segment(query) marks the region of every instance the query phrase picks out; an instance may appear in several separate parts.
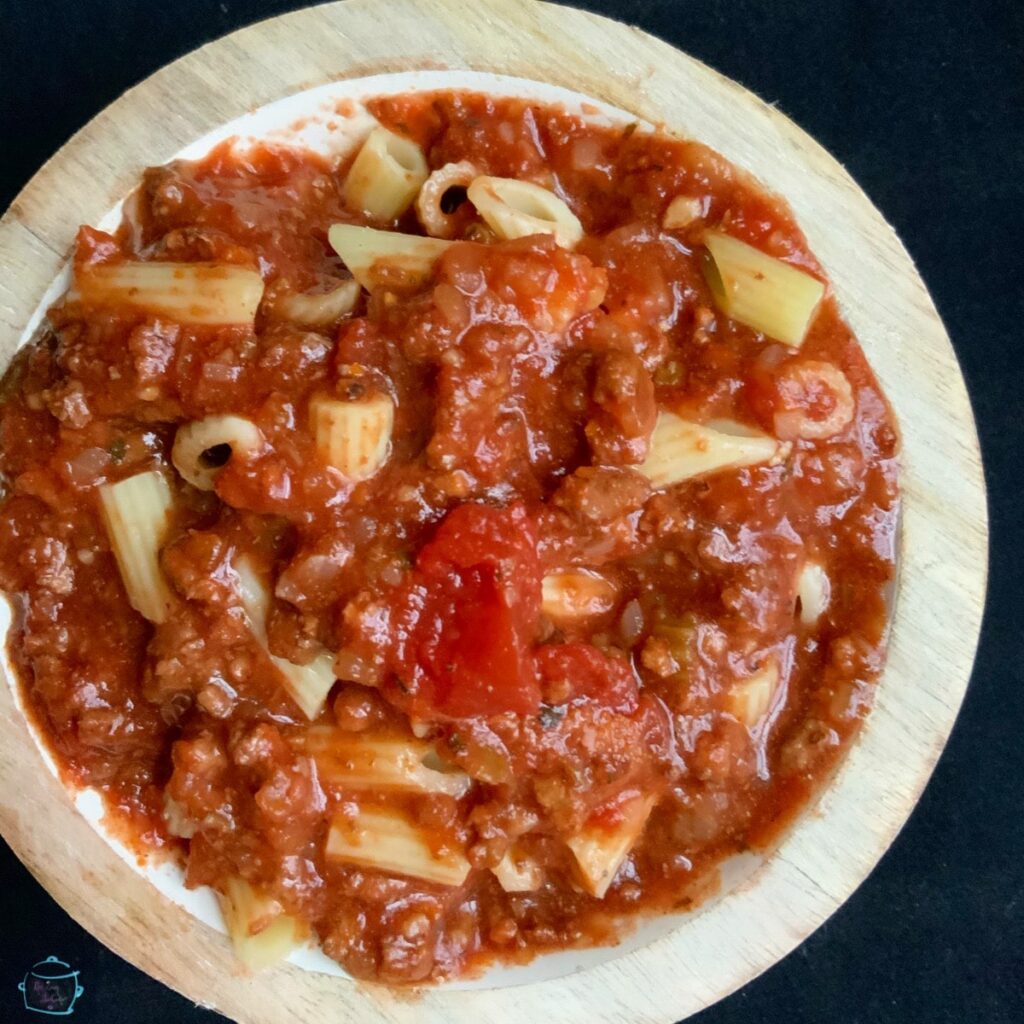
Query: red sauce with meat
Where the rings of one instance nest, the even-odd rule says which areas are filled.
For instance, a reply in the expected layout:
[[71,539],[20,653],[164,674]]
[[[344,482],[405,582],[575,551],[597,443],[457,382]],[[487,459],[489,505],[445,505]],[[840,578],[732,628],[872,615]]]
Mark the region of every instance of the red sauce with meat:
[[[72,299],[55,305],[46,337],[20,354],[4,382],[0,429],[0,580],[16,611],[10,643],[28,705],[70,780],[99,788],[144,848],[180,847],[191,886],[244,877],[312,927],[327,952],[355,975],[399,984],[449,977],[493,961],[613,938],[615,916],[682,906],[723,856],[768,843],[828,776],[867,711],[882,663],[897,530],[897,429],[884,397],[829,292],[799,350],[779,344],[719,313],[700,269],[700,230],[714,226],[825,280],[786,206],[705,146],[628,128],[594,126],[561,110],[518,101],[450,93],[382,98],[369,105],[380,122],[421,145],[431,168],[470,159],[481,173],[532,180],[564,196],[586,231],[572,252],[545,236],[449,247],[422,287],[377,290],[331,330],[306,329],[274,314],[273,297],[347,275],[326,240],[333,222],[361,222],[343,202],[344,169],[314,155],[265,145],[241,154],[226,143],[199,161],[147,170],[132,215],[114,235],[82,227],[74,256],[79,266],[131,259],[234,263],[259,269],[267,289],[254,326],[193,327],[126,307],[85,315]],[[367,794],[332,785],[294,742],[309,726],[238,614],[230,564],[243,551],[275,581],[266,641],[274,655],[301,664],[326,647],[340,677],[318,722],[356,737],[429,738],[441,759],[473,780],[466,794]],[[856,404],[851,419],[830,437],[795,439],[780,462],[722,471],[655,491],[640,472],[659,407],[704,423],[726,417],[768,434],[794,417],[828,418],[836,400],[800,376],[808,361],[841,370]],[[178,604],[169,620],[155,628],[130,607],[98,509],[98,486],[163,466],[175,496],[174,522],[160,562]],[[323,850],[331,817],[355,813],[365,800],[398,808],[439,848],[463,849],[472,869],[462,886],[446,886],[329,859]],[[395,397],[391,452],[379,473],[354,485],[319,461],[305,425],[311,395],[344,388],[357,365]],[[258,423],[268,445],[255,462],[226,464],[211,493],[188,487],[169,463],[176,427],[212,413],[234,413]],[[566,839],[584,828],[614,830],[639,794],[655,808],[602,900],[584,890]],[[601,576],[606,596],[570,623],[542,612],[542,578],[574,567]],[[729,693],[770,660],[780,668],[782,696],[755,729],[741,722]],[[810,625],[797,613],[796,578],[807,556],[822,564],[832,585],[827,610]],[[506,893],[492,872],[514,840],[542,870],[534,890]],[[674,231],[660,228],[667,203],[682,194],[702,200],[700,224]],[[190,822],[188,840],[170,834],[166,799]],[[421,233],[412,212],[390,227]],[[461,232],[480,228],[463,203]]]

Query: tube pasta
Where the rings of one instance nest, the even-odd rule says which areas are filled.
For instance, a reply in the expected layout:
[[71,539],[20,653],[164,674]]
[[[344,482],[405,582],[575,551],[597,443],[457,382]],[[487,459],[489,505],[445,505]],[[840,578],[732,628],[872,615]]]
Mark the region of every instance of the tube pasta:
[[284,680],[284,685],[292,699],[311,722],[318,716],[336,679],[333,667],[333,655],[327,651],[320,652],[309,664],[299,665],[271,653],[267,645],[266,621],[269,614],[271,597],[268,589],[253,568],[249,558],[242,556],[234,561],[234,569],[238,579],[238,590],[243,610],[250,630]]
[[433,852],[424,832],[413,825],[396,810],[361,808],[355,820],[351,821],[339,814],[334,818],[328,835],[325,853],[328,858],[390,873],[408,876],[447,886],[460,886],[470,872],[470,865],[463,852],[456,849],[439,856]]
[[159,563],[159,552],[166,539],[173,504],[170,489],[164,474],[154,469],[99,488],[102,516],[129,600],[133,607],[150,621],[159,624],[166,620],[173,603],[173,598]]
[[104,264],[80,268],[75,275],[75,291],[69,294],[87,306],[129,306],[185,324],[207,325],[252,324],[264,290],[262,278],[256,270],[238,265],[209,263],[179,263],[154,261]]
[[684,195],[675,197],[669,204],[663,216],[662,225],[665,230],[678,230],[689,226],[703,216],[703,202],[698,198]]
[[350,168],[343,189],[344,198],[349,207],[380,221],[390,221],[401,215],[409,206],[428,176],[428,167],[422,151],[415,143],[378,126],[370,132]]
[[829,577],[820,563],[813,561],[806,561],[803,566],[797,580],[797,599],[799,603],[799,620],[805,625],[810,625],[817,621],[829,606],[831,595],[831,585]]
[[492,871],[504,891],[509,893],[535,891],[541,887],[544,877],[543,869],[537,860],[520,850],[513,844]]
[[470,789],[471,781],[466,773],[456,770],[443,770],[432,744],[409,739],[372,739],[356,737],[331,727],[313,727],[296,739],[295,743],[303,752],[314,758],[321,779],[350,789],[375,791],[386,790],[420,793],[443,793],[459,799]]
[[445,240],[385,231],[348,224],[334,224],[329,231],[330,244],[358,283],[372,293],[380,286],[412,287],[420,284],[428,278],[438,257],[453,243]]
[[594,825],[587,826],[566,842],[576,859],[582,884],[587,892],[600,899],[604,897],[616,874],[641,834],[655,802],[654,796],[638,795],[623,806],[621,821],[611,830]]
[[515,179],[482,176],[473,180],[468,189],[468,197],[484,220],[502,240],[507,240],[538,234],[552,234],[558,244],[565,248],[572,248],[580,241],[584,232],[580,221],[564,202],[548,190],[537,185]]
[[285,959],[291,951],[299,945],[304,937],[304,929],[298,920],[284,913],[279,902],[257,892],[245,879],[233,878],[226,883],[226,892],[219,894],[222,911],[235,954],[240,961],[252,971],[263,970]]
[[825,285],[813,276],[720,231],[707,230],[702,237],[709,253],[703,264],[704,274],[717,305],[729,317],[792,347],[801,345],[825,291]]
[[312,328],[331,326],[352,312],[358,302],[360,291],[359,283],[353,279],[346,279],[327,291],[320,293],[289,293],[278,298],[274,304],[274,313],[283,318],[301,326]]
[[647,458],[638,468],[651,482],[655,488],[665,488],[689,479],[723,470],[745,467],[780,460],[790,449],[769,436],[760,434],[732,421],[717,421],[713,424],[702,425],[684,420],[670,412],[662,411],[658,415]]
[[[788,439],[818,440],[833,436],[849,425],[855,413],[856,404],[851,385],[843,372],[831,363],[815,360],[802,360],[783,369],[777,380],[777,388],[785,406],[774,413],[773,426],[778,437]],[[820,405],[824,396],[831,397],[831,407],[823,418],[817,418],[811,414],[811,407]]]
[[340,471],[345,477],[353,481],[362,481],[374,475],[387,459],[394,420],[394,406],[389,396],[379,392],[368,397],[350,401],[319,395],[311,399],[309,414],[317,450],[324,462]]
[[466,189],[478,175],[476,167],[468,161],[461,161],[457,163],[449,163],[431,173],[417,195],[415,206],[418,218],[425,231],[433,237],[450,239],[455,236],[458,221],[453,213],[446,213],[443,208],[442,201],[446,193],[453,188]]
[[575,569],[545,575],[542,582],[542,610],[547,617],[558,623],[578,622],[604,614],[613,608],[618,597],[618,589],[605,577],[589,570]]
[[754,730],[768,713],[777,690],[780,677],[778,662],[773,658],[762,668],[748,677],[733,684],[729,692],[727,705],[730,712],[750,730]]
[[[226,463],[235,457],[252,458],[263,448],[263,435],[253,421],[234,415],[213,415],[178,427],[172,450],[172,462],[179,473],[188,483],[201,490],[214,491],[216,479]],[[226,447],[227,451],[216,451]]]

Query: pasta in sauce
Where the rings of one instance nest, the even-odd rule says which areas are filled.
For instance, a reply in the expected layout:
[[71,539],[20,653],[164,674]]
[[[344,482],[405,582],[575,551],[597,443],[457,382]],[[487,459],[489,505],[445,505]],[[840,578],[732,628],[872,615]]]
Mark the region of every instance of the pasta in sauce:
[[4,380],[0,424],[0,581],[17,608],[10,644],[30,711],[71,782],[97,787],[139,849],[180,851],[190,884],[218,891],[238,956],[255,970],[312,938],[354,975],[399,984],[441,979],[569,946],[613,941],[621,918],[689,906],[726,855],[768,845],[828,776],[868,709],[882,662],[896,540],[898,432],[885,399],[786,205],[705,146],[628,126],[598,126],[553,106],[451,92],[382,97],[368,103],[379,124],[364,147],[339,163],[281,146],[217,147],[206,158],[147,170],[130,221],[111,235],[85,226],[78,232],[72,290],[50,310],[46,336],[20,354]]

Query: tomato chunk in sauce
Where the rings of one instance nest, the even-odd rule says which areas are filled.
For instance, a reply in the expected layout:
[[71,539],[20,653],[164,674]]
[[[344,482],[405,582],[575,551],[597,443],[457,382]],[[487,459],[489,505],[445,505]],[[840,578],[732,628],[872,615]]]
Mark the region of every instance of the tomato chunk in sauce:
[[[345,185],[354,154],[334,160],[282,145],[219,145],[206,158],[148,169],[118,231],[80,230],[75,257],[76,289],[50,309],[46,330],[9,368],[0,395],[0,581],[15,610],[9,645],[30,714],[70,782],[101,791],[113,826],[144,854],[181,857],[188,883],[229,893],[246,884],[356,976],[397,984],[435,981],[572,946],[611,942],[628,917],[691,905],[711,888],[723,857],[770,843],[828,777],[870,706],[882,663],[898,521],[898,432],[886,401],[787,205],[704,145],[525,101],[448,92],[380,97],[367,105],[382,126],[419,147],[433,177],[415,204],[371,220]],[[803,338],[776,339],[709,284],[705,231],[727,235],[794,272],[815,300]],[[371,292],[357,286],[327,237],[337,223],[446,238],[421,272],[375,264]],[[567,235],[509,229],[467,197],[465,183],[487,175],[546,189]],[[152,558],[129,572],[109,508],[115,484],[144,481]],[[203,296],[187,308],[115,283],[137,264],[185,265]],[[426,199],[456,179],[432,213]]]

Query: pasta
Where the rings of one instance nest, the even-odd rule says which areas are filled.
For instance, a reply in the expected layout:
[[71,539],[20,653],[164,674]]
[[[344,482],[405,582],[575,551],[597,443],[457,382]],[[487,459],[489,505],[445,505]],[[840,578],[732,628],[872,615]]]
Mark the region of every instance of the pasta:
[[565,248],[573,248],[583,236],[583,229],[579,220],[564,201],[540,186],[516,179],[482,176],[473,180],[468,189],[468,197],[484,220],[500,239],[507,240],[538,234],[552,234],[559,245]]
[[410,823],[396,810],[361,807],[354,821],[350,821],[342,814],[336,815],[331,825],[325,850],[328,858],[369,868],[416,878],[446,886],[459,886],[467,879],[471,866],[462,851],[455,850],[439,853],[433,851],[425,833]]
[[669,204],[663,217],[662,225],[665,230],[678,230],[689,226],[703,216],[703,201],[693,196],[677,196]]
[[831,596],[831,584],[827,573],[820,563],[810,560],[805,562],[798,577],[797,588],[797,596],[800,620],[805,626],[815,623],[828,607]]
[[321,779],[350,789],[375,791],[391,790],[418,793],[443,793],[457,798],[466,794],[472,782],[464,772],[447,769],[438,761],[433,744],[407,739],[370,739],[356,736],[328,727],[317,727],[307,731],[296,741],[301,750],[314,758]]
[[186,324],[207,325],[252,324],[265,287],[257,270],[237,265],[208,263],[130,262],[102,264],[79,268],[75,276],[75,290],[70,297],[76,298],[86,307],[112,306],[127,307]]
[[317,449],[324,462],[338,470],[349,480],[361,481],[373,476],[387,459],[394,420],[394,406],[389,396],[378,392],[365,397],[349,401],[318,395],[311,400],[309,414]]
[[329,241],[357,282],[371,293],[381,286],[408,287],[422,283],[431,273],[437,259],[452,243],[445,240],[378,230],[354,225],[336,224],[329,229]]
[[206,491],[214,490],[216,479],[227,462],[237,457],[252,458],[263,448],[263,436],[259,429],[251,420],[233,415],[214,415],[183,425],[177,430],[172,451],[172,461],[181,476],[194,487]]
[[428,168],[422,152],[416,144],[381,127],[372,130],[356,157],[348,173],[344,187],[344,196],[351,209],[365,214],[377,221],[392,221],[408,209],[418,191],[428,177]]
[[794,347],[800,347],[825,292],[825,286],[821,281],[781,260],[766,254],[742,241],[720,231],[707,230],[703,237],[709,255],[701,265],[717,306],[729,317],[774,339]]
[[278,316],[305,327],[314,328],[331,326],[353,311],[359,299],[360,289],[358,282],[353,279],[347,279],[337,284],[329,290],[319,293],[289,293],[278,298],[274,304],[274,311]]
[[772,438],[730,421],[717,421],[713,424],[703,425],[684,420],[670,412],[662,411],[658,415],[647,458],[638,468],[656,488],[665,488],[689,479],[727,469],[746,467],[779,460],[787,454],[788,448]]
[[299,921],[284,913],[278,902],[257,892],[248,882],[240,878],[230,878],[225,885],[226,891],[220,895],[221,907],[235,954],[240,961],[252,971],[259,971],[270,967],[286,958],[291,951],[301,944],[305,930]]
[[307,664],[296,664],[271,653],[267,645],[266,623],[270,608],[270,594],[246,556],[235,560],[234,569],[238,579],[238,589],[243,610],[250,630],[282,677],[289,695],[310,721],[315,720],[323,708],[328,695],[336,680],[332,655],[326,651],[319,653]]
[[492,869],[493,873],[504,891],[509,893],[535,891],[542,885],[544,877],[543,868],[537,860],[520,850],[517,844],[513,844],[506,852],[498,864]]
[[425,231],[433,237],[449,239],[454,237],[458,220],[452,211],[444,210],[446,197],[460,190],[464,194],[478,174],[476,167],[468,161],[447,164],[431,173],[417,195],[415,206],[419,220]]
[[133,607],[151,622],[159,624],[165,621],[173,604],[173,598],[159,563],[159,553],[167,535],[173,503],[166,477],[159,471],[153,470],[98,488],[104,522],[129,600]]
[[615,605],[618,595],[617,588],[605,577],[595,572],[581,569],[547,574],[542,581],[542,612],[556,623],[579,622],[609,612]]
[[619,869],[643,830],[655,802],[653,796],[637,795],[622,805],[620,821],[610,830],[598,825],[589,825],[568,840],[567,844],[574,855],[582,883],[587,892],[600,899],[604,898]]
[[[855,413],[855,401],[850,383],[843,372],[832,364],[817,360],[802,360],[783,369],[779,375],[776,386],[783,404],[774,414],[773,425],[777,436],[784,439],[818,440],[833,436],[849,425]],[[819,414],[824,407],[824,415]]]
[[734,684],[729,691],[728,706],[732,714],[750,730],[755,730],[768,713],[777,690],[780,677],[778,662],[773,657],[758,671]]

